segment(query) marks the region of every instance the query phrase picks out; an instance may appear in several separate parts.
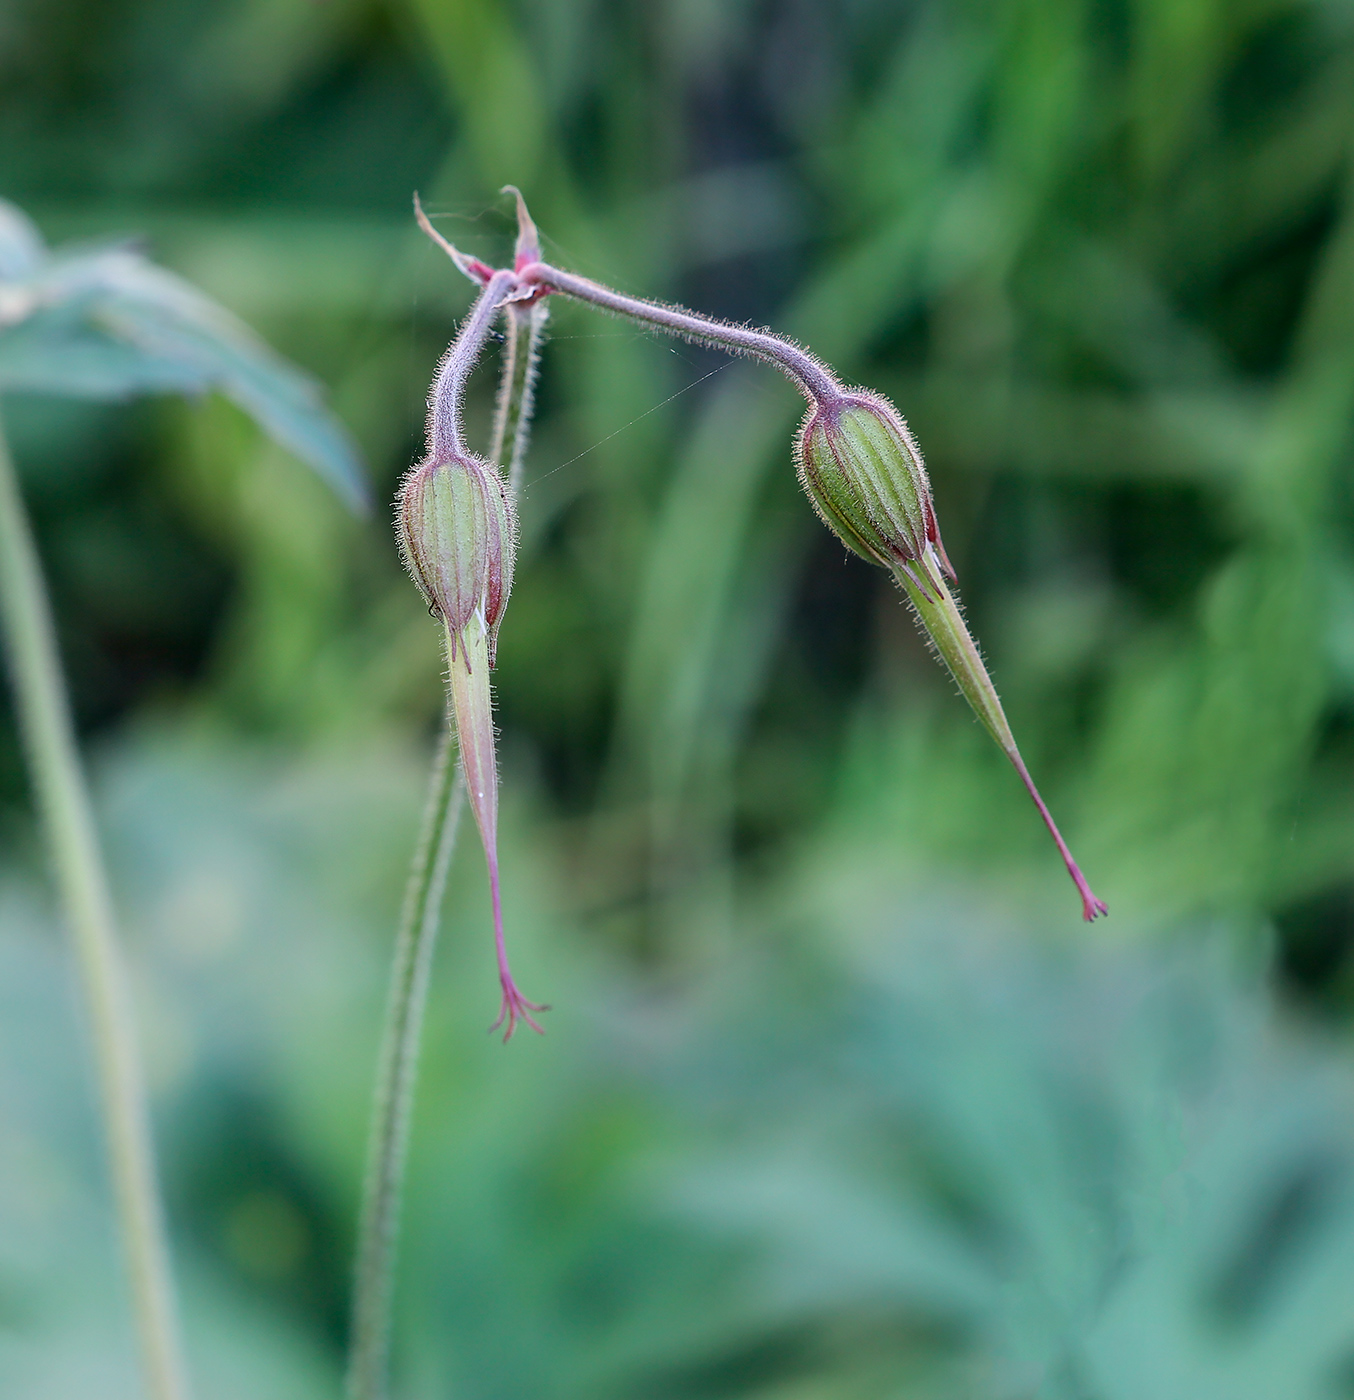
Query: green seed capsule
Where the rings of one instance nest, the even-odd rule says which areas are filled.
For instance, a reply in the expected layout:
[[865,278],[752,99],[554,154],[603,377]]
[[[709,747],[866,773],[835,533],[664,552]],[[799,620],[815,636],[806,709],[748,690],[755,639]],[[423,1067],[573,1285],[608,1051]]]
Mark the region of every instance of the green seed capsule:
[[517,537],[516,515],[507,485],[492,466],[478,457],[468,455],[415,465],[402,483],[396,503],[397,533],[405,565],[433,611],[445,619],[453,661],[458,647],[465,648],[465,630],[477,617],[487,633],[489,666],[494,664],[497,634],[511,588]]
[[798,435],[797,456],[800,481],[821,518],[851,550],[874,562],[904,571],[928,596],[937,594],[932,568],[953,577],[937,528],[928,479],[920,452],[905,425],[887,399],[862,391],[851,391],[836,399],[820,400],[811,410]]

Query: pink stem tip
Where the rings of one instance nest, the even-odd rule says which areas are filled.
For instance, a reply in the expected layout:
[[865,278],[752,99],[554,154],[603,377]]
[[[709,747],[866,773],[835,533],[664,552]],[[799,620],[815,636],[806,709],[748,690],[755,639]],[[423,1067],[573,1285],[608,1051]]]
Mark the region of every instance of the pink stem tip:
[[503,929],[497,859],[491,859],[489,865],[496,951],[502,994],[500,1014],[489,1029],[491,1034],[504,1026],[504,1044],[508,1042],[516,1030],[519,1018],[540,1034],[544,1034],[544,1029],[532,1016],[531,1012],[542,1013],[549,1010],[549,1006],[530,1002],[522,994],[516,985],[509,966]]
[[457,249],[434,228],[423,209],[417,192],[414,193],[414,205],[417,221],[422,229],[451,259],[458,270],[472,281],[482,286],[487,284],[495,271],[480,260],[462,253]]
[[1084,919],[1089,922],[1099,916],[1108,914],[1108,905],[1094,894],[1072,855],[1039,793],[1018,751],[1009,749],[1007,755],[1023,781],[1058,849],[1082,900]]

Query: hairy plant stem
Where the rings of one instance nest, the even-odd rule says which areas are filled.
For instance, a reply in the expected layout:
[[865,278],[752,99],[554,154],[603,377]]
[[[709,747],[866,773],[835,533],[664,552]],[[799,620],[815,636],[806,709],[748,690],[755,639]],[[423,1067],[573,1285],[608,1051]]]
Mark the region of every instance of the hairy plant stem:
[[547,303],[543,300],[528,306],[507,304],[507,332],[502,376],[493,429],[491,459],[506,472],[511,489],[515,492],[520,489],[524,459],[529,440],[540,349],[548,316]]
[[454,753],[454,726],[449,713],[436,752],[422,825],[405,894],[395,951],[378,1072],[359,1234],[347,1388],[351,1400],[376,1400],[386,1394],[393,1277],[401,1197],[424,1011],[444,889],[464,797],[464,785]]
[[[810,413],[843,404],[846,392],[827,366],[796,344],[771,333],[713,319],[682,308],[624,295],[592,280],[549,266],[533,251],[527,261],[519,255],[516,282],[507,305],[534,305],[542,292],[562,293],[618,315],[651,324],[670,334],[766,361],[786,374],[810,402]],[[977,714],[1012,763],[1037,808],[1082,899],[1083,917],[1089,921],[1108,911],[1104,903],[1091,890],[1043,800],[1019,752],[993,686],[955,600],[941,576],[954,577],[932,520],[928,549],[936,551],[934,579],[925,561],[900,562],[893,570],[939,654]],[[519,194],[519,224],[527,235],[518,244],[536,251],[540,244]],[[901,437],[920,477],[929,512],[929,492],[918,452],[899,419]],[[857,552],[879,557],[848,540],[849,525],[834,519],[815,502],[826,523]],[[857,390],[853,401],[869,404],[878,398]],[[486,270],[462,267],[468,276],[482,280]]]
[[774,334],[710,318],[688,310],[622,294],[582,276],[560,270],[540,261],[522,267],[517,280],[520,288],[542,288],[580,299],[616,314],[644,321],[680,337],[760,359],[783,371],[811,402],[835,398],[843,392],[841,385],[822,362],[797,345]]
[[78,751],[59,660],[50,605],[14,469],[0,423],[0,607],[20,729],[36,799],[75,947],[93,1044],[102,1115],[148,1393],[155,1400],[186,1400],[189,1390],[181,1343],[164,1216],[156,1175],[149,1113],[135,1033],[132,1003],[87,786]]
[[494,273],[485,286],[438,366],[430,398],[427,426],[427,446],[429,459],[440,461],[467,453],[462,433],[461,412],[465,386],[503,299],[516,280],[513,273],[503,270]]
[[[449,697],[446,716],[433,767],[423,819],[407,886],[398,930],[378,1068],[356,1255],[347,1391],[350,1400],[384,1400],[388,1390],[391,1318],[400,1211],[424,1014],[444,888],[465,796],[464,772],[456,753],[456,728]],[[428,454],[464,453],[459,407],[464,388],[506,290],[512,285],[513,274],[501,273],[491,277],[439,367],[429,408]],[[512,307],[494,429],[493,461],[519,467],[529,427],[536,352],[545,317],[536,308]]]

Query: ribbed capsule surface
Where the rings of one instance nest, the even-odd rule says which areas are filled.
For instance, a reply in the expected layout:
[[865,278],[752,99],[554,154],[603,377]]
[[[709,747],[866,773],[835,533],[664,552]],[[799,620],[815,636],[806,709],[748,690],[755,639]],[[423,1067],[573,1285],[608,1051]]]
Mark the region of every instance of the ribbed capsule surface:
[[890,567],[922,561],[930,544],[944,573],[951,574],[936,525],[929,482],[918,448],[891,403],[879,396],[862,392],[852,392],[814,406],[801,429],[797,449],[800,481],[819,515],[849,548],[871,561]]
[[517,538],[516,513],[506,484],[492,466],[478,457],[465,455],[438,462],[421,462],[408,473],[399,491],[396,508],[397,533],[405,565],[430,606],[447,622],[453,653],[465,630],[478,613],[489,637],[489,664],[493,666],[498,628],[510,593]]

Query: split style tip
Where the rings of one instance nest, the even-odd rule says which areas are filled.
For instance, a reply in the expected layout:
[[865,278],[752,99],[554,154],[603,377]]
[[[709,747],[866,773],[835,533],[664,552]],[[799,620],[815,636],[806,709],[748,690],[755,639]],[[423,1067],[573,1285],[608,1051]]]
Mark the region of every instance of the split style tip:
[[503,983],[503,992],[500,1013],[488,1030],[491,1035],[503,1027],[503,1043],[507,1044],[515,1033],[519,1021],[524,1022],[539,1034],[545,1035],[544,1029],[530,1013],[544,1013],[551,1009],[549,1005],[532,1003],[525,999],[509,976]]
[[422,207],[419,195],[415,191],[413,201],[417,221],[420,227],[449,257],[460,272],[477,285],[486,286],[493,274],[493,269],[481,261],[462,253],[435,229]]
[[504,1044],[511,1040],[519,1021],[523,1021],[539,1034],[544,1034],[544,1028],[536,1021],[531,1013],[541,1014],[550,1010],[548,1005],[533,1003],[526,999],[516,984],[509,966],[503,929],[496,849],[489,861],[490,878],[495,934],[495,942],[502,996],[499,1015],[488,1030],[491,1035],[502,1026]]

